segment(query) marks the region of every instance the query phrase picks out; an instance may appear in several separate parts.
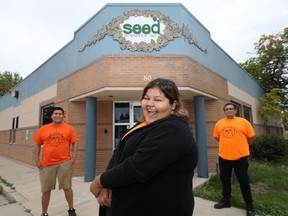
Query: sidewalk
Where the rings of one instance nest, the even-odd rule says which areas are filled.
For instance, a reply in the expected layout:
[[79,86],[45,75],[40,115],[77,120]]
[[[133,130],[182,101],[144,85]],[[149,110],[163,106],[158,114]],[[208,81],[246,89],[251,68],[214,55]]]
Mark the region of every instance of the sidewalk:
[[[0,176],[8,182],[13,184],[15,190],[2,184],[1,186],[4,187],[4,190],[10,198],[15,200],[18,202],[8,205],[0,206],[0,216],[41,216],[41,193],[38,172],[37,168],[14,160],[6,157],[0,156]],[[84,177],[73,177],[74,205],[78,216],[98,216],[98,205],[95,198],[89,191],[90,183],[84,181]],[[204,215],[205,216],[232,216],[242,216],[246,214],[245,210],[232,207],[219,210],[213,209],[214,202],[209,201],[196,197],[195,200],[194,216]],[[67,216],[68,207],[62,190],[57,189],[52,191],[48,210],[49,216]],[[193,186],[196,187],[206,181],[208,179],[195,177],[193,181]]]

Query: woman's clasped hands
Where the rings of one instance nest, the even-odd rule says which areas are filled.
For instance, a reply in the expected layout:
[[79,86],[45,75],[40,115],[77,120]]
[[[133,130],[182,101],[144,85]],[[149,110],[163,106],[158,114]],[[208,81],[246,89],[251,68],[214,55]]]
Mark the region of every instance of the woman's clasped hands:
[[111,206],[112,194],[112,190],[107,188],[105,188],[101,185],[100,178],[101,175],[98,175],[93,181],[90,186],[90,191],[96,198],[99,205],[109,207]]

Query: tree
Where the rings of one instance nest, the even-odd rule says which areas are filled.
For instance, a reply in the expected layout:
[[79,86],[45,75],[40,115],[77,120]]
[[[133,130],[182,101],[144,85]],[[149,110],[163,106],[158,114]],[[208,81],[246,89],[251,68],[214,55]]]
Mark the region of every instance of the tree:
[[263,95],[260,99],[262,106],[260,106],[258,112],[262,119],[266,122],[270,119],[267,119],[270,117],[275,119],[279,119],[283,118],[283,114],[282,110],[280,106],[278,106],[280,99],[280,97],[278,93],[279,91],[279,89],[275,88],[269,92]]
[[13,72],[5,71],[4,73],[0,72],[0,96],[2,96],[6,93],[18,83],[22,80],[22,78],[19,73],[15,72]]
[[[261,97],[260,100],[259,114],[266,123],[267,123],[269,115],[275,118],[281,118],[283,123],[286,128],[288,128],[288,88],[287,90],[288,84],[288,28],[285,28],[283,31],[275,35],[262,35],[258,42],[253,45],[255,45],[256,57],[249,58],[246,62],[239,64],[266,90],[266,94]],[[278,110],[276,115],[275,110]]]

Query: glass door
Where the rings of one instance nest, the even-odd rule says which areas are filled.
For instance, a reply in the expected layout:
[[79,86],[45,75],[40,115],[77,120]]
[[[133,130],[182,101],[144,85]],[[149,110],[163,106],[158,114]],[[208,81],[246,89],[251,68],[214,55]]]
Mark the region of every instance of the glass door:
[[114,110],[113,114],[114,122],[114,143],[113,148],[115,148],[126,131],[132,127],[140,120],[141,116],[141,107],[140,102],[114,102]]

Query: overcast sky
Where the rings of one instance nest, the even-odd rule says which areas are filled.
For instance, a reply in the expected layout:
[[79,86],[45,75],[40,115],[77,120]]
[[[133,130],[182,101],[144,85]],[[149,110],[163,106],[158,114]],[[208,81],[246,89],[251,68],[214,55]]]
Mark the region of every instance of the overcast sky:
[[131,1],[89,0],[1,0],[0,11],[0,72],[8,71],[17,72],[24,78],[31,73],[72,39],[75,31],[107,3],[123,3],[127,2],[140,3],[160,2],[167,3],[181,3],[210,31],[212,39],[234,59],[237,63],[243,62],[252,56],[246,52],[254,52],[254,43],[258,41],[261,35],[277,34],[288,26],[288,0],[184,0],[172,1],[168,0],[162,1],[135,0]]

